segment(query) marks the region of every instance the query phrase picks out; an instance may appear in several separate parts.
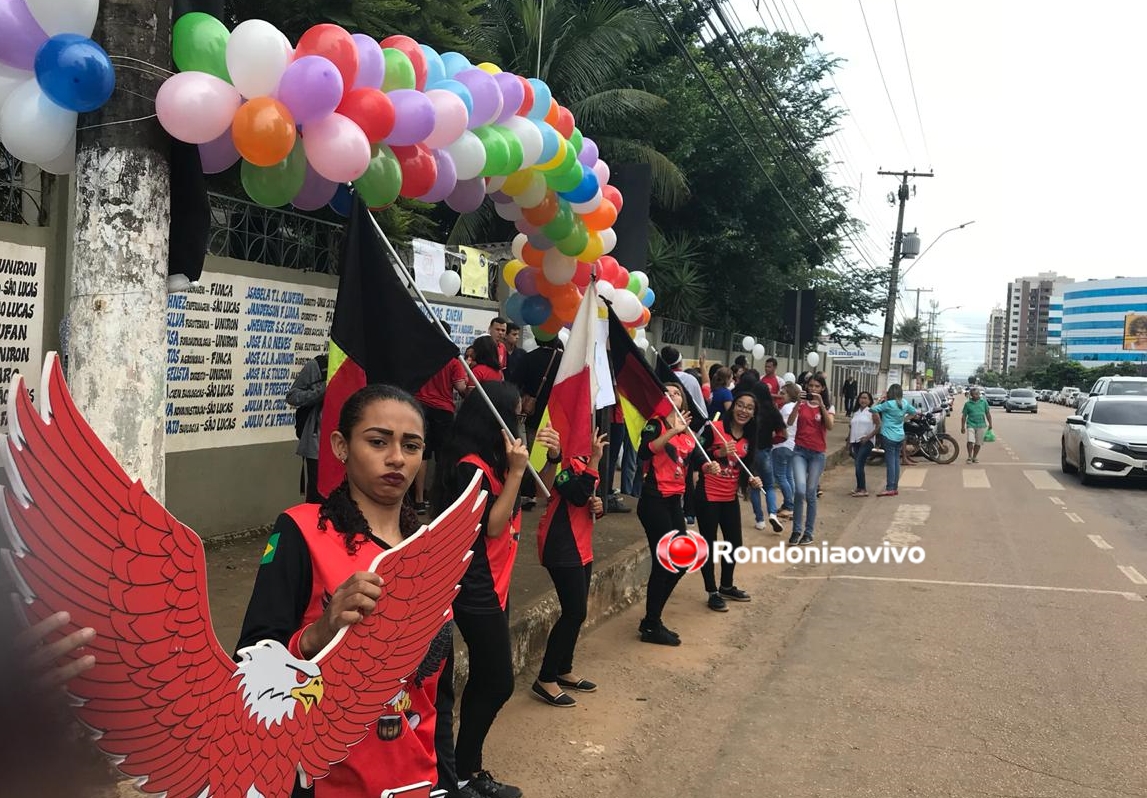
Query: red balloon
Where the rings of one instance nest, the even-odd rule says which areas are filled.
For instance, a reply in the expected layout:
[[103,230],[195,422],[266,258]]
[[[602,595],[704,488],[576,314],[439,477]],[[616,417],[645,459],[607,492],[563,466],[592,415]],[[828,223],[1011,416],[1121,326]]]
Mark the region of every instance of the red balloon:
[[526,116],[533,107],[535,99],[535,95],[533,87],[525,77],[517,76],[518,79],[523,87],[524,93],[524,99],[522,104],[516,112],[517,115]]
[[413,146],[395,146],[391,148],[399,162],[402,175],[400,195],[409,198],[416,198],[427,194],[434,186],[437,179],[437,164],[429,149],[422,144]]
[[618,261],[613,256],[605,255],[598,260],[598,268],[597,275],[598,279],[613,284],[617,274],[621,267]]
[[591,280],[592,272],[594,264],[578,261],[576,267],[575,273],[570,282],[580,289],[585,290]]
[[381,141],[392,132],[395,122],[395,109],[389,97],[381,90],[370,88],[359,88],[348,92],[336,112],[356,122],[363,131],[369,142],[373,144]]
[[338,25],[325,23],[314,26],[305,32],[298,42],[294,56],[296,60],[308,55],[316,55],[326,58],[332,62],[340,72],[346,89],[352,87],[359,68],[359,57],[357,48],[351,34]]
[[568,140],[572,135],[575,127],[575,121],[572,112],[563,106],[559,106],[557,116],[557,122],[554,126],[557,131]]
[[629,279],[629,273],[627,269],[619,265],[613,277],[609,281],[616,289],[627,290]]
[[404,53],[412,63],[415,73],[417,90],[421,91],[425,89],[428,72],[428,67],[425,55],[416,41],[408,36],[400,35],[394,35],[380,41],[381,48],[394,48]]
[[603,198],[613,204],[618,212],[622,211],[623,203],[622,193],[615,187],[611,185],[607,185],[601,188]]

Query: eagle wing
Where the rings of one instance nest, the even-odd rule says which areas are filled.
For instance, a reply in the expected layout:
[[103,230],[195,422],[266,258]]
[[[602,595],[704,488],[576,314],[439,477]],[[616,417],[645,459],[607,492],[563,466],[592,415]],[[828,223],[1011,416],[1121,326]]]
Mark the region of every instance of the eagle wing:
[[[46,357],[39,414],[18,376],[9,395],[9,435],[0,437],[0,451],[12,489],[0,496],[0,527],[6,534],[9,549],[0,553],[18,588],[18,603],[33,624],[62,609],[71,613],[72,622],[60,635],[91,626],[98,634],[89,647],[97,665],[69,683],[69,691],[78,701],[77,716],[97,734],[97,745],[114,759],[123,773],[145,780],[143,790],[176,798],[199,794],[222,757],[217,740],[243,732],[244,707],[234,679],[237,667],[218,643],[210,621],[204,552],[200,537],[179,522],[125,473],[79,413],[69,395],[58,359],[53,352]],[[280,756],[288,784],[293,763]],[[262,767],[275,770],[273,758]]]
[[304,747],[303,770],[315,779],[328,773],[330,763],[343,760],[349,747],[362,740],[422,661],[433,639],[451,616],[451,605],[459,589],[458,585],[469,564],[487,498],[478,473],[455,503],[435,520],[375,560],[371,569],[381,577],[383,594],[373,613],[361,622],[345,628],[314,660],[321,664],[325,686],[324,700],[311,712],[318,715],[311,726],[313,736]]

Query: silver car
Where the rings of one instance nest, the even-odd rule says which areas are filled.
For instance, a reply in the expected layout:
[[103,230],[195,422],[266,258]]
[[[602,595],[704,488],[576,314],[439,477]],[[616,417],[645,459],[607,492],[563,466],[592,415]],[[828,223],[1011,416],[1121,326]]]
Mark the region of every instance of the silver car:
[[1038,409],[1035,392],[1029,389],[1013,389],[1009,393],[1004,405],[1007,413],[1015,411],[1037,413]]
[[1078,473],[1083,484],[1090,484],[1099,476],[1123,477],[1132,476],[1147,476],[1147,396],[1096,396],[1088,399],[1077,415],[1068,416],[1061,438],[1061,470],[1065,473]]

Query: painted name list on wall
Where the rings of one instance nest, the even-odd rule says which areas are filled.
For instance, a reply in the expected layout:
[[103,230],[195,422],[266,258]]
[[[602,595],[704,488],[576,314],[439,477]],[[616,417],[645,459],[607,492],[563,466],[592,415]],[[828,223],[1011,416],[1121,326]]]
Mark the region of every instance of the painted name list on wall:
[[168,453],[294,440],[295,409],[288,405],[285,398],[304,362],[326,351],[337,291],[332,289],[215,273],[203,273],[198,286],[168,298],[167,335],[166,446]]
[[17,373],[23,376],[27,387],[35,398],[38,393],[43,355],[42,346],[44,318],[44,273],[46,261],[46,248],[0,241],[0,433],[7,432],[7,413],[8,397],[12,379]]

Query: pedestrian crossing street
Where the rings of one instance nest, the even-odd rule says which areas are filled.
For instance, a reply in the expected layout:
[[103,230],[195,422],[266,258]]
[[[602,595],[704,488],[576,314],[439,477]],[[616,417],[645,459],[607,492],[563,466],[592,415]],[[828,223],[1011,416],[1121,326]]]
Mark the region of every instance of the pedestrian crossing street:
[[[932,481],[936,487],[953,485],[957,470],[963,489],[992,489],[992,479],[987,469],[973,465],[959,466],[954,465],[928,467],[904,468],[900,474],[899,489],[926,489]],[[1063,491],[1066,487],[1046,468],[1022,468],[1022,473],[1034,489],[1042,491]],[[1001,471],[997,470],[993,473],[999,475]]]

